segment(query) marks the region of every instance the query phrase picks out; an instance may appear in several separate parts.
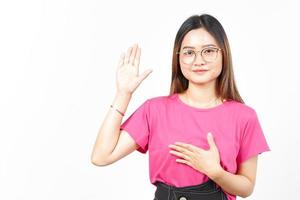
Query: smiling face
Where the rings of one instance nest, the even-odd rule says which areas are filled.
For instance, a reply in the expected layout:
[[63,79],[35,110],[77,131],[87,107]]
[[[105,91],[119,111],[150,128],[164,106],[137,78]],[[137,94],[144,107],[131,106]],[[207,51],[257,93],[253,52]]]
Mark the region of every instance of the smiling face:
[[[189,83],[200,84],[205,84],[215,82],[217,78],[220,74],[222,70],[222,50],[218,51],[217,56],[215,60],[211,62],[207,62],[203,59],[201,55],[201,51],[205,48],[209,47],[220,48],[217,43],[215,39],[203,28],[199,28],[189,31],[184,37],[181,46],[180,51],[183,52],[183,50],[193,50],[199,53],[196,53],[195,61],[190,64],[186,64],[186,62],[183,62],[183,54],[180,54],[179,59],[180,67],[183,74],[185,78],[189,80]],[[205,71],[194,71],[196,70],[207,70]]]

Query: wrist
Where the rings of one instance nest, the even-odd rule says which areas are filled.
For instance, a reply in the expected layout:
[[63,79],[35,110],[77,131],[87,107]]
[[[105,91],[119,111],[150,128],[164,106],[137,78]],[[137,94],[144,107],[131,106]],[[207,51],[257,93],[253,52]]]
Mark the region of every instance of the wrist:
[[131,94],[126,92],[116,91],[114,99],[110,106],[111,108],[115,110],[124,117],[126,110],[131,98]]
[[131,97],[132,95],[133,94],[129,92],[117,91],[116,94],[117,97]]
[[221,166],[218,166],[218,167],[212,170],[211,169],[207,175],[211,180],[215,180],[221,177],[225,171]]

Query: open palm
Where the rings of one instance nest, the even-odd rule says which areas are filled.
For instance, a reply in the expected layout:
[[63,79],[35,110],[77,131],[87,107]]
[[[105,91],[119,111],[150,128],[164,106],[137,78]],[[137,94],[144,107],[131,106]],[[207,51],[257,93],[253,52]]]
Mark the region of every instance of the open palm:
[[117,90],[120,92],[128,93],[132,94],[141,83],[152,71],[152,69],[148,69],[141,74],[139,76],[139,67],[141,51],[141,50],[136,43],[134,46],[128,48],[128,50],[126,54],[122,54],[118,64],[116,78]]

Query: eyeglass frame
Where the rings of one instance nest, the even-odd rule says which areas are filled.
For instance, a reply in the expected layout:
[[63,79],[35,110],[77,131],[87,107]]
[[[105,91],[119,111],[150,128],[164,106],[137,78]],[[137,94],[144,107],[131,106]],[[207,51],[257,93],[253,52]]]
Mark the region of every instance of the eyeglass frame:
[[[202,58],[206,63],[210,63],[215,61],[217,59],[219,52],[220,51],[224,49],[217,47],[206,47],[201,50],[197,51],[193,50],[195,52],[195,56],[192,62],[190,63],[188,64],[190,64],[194,63],[197,57],[197,55],[200,51],[201,52],[200,54]],[[202,53],[205,49],[209,49],[210,48],[217,49],[217,55],[215,59],[215,60],[208,62],[203,58]],[[175,53],[180,55],[182,52],[181,53],[182,49],[181,51]]]

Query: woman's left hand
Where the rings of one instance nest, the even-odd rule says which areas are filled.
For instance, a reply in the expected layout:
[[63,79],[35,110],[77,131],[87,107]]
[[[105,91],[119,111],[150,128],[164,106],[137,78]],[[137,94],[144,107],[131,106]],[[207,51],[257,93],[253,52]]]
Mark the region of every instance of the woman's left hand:
[[209,177],[214,177],[219,173],[222,168],[220,164],[220,157],[218,149],[214,141],[213,137],[209,132],[207,135],[208,143],[210,147],[210,149],[209,150],[205,150],[194,145],[180,142],[175,142],[175,145],[170,144],[169,147],[173,149],[169,151],[171,152],[170,153],[175,155],[181,158],[182,159],[176,159],[176,162],[182,163],[186,164],[199,171],[205,174]]

